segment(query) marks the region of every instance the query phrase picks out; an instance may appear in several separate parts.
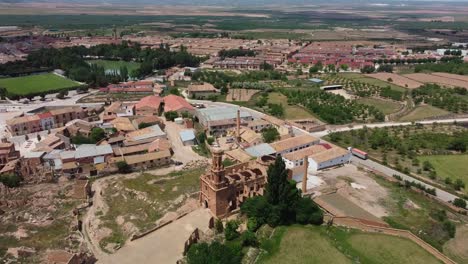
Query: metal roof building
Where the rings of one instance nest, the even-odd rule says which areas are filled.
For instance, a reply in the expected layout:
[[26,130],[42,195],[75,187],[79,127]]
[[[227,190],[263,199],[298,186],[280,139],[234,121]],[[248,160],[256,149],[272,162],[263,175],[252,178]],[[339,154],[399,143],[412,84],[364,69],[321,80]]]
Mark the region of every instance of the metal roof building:
[[259,157],[276,153],[276,150],[268,144],[266,143],[262,143],[264,144],[260,144],[244,149],[248,154],[254,157]]

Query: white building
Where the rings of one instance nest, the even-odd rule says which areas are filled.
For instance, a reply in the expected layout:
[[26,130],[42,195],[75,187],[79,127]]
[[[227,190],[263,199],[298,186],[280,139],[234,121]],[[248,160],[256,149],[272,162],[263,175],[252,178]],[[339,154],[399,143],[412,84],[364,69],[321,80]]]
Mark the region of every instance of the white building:
[[283,155],[283,159],[288,169],[293,169],[304,165],[304,158],[307,157],[308,163],[308,171],[317,171],[326,168],[348,163],[351,157],[351,153],[348,151],[339,147],[329,144],[318,144],[294,152]]
[[304,134],[304,135],[297,136],[278,141],[270,144],[275,150],[277,154],[285,155],[285,154],[301,150],[310,146],[318,144],[320,141],[319,139],[312,136],[308,134]]

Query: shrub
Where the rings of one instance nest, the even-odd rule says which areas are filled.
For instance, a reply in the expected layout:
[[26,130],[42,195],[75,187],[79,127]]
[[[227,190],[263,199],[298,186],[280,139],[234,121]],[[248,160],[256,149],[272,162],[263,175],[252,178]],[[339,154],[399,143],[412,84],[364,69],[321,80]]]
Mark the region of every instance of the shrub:
[[225,226],[224,232],[226,240],[230,241],[235,239],[239,237],[239,233],[237,230],[239,227],[239,222],[234,220],[233,220],[226,222],[226,228]]
[[220,219],[216,219],[214,228],[215,228],[216,233],[218,234],[223,233],[224,229],[224,227],[222,221]]
[[123,174],[130,173],[132,171],[131,167],[128,165],[126,161],[120,161],[116,163],[119,173],[125,173]]
[[173,111],[167,111],[169,112],[165,112],[164,115],[166,119],[166,120],[173,121],[175,120],[173,119],[175,119],[180,115],[177,112]]
[[10,188],[12,188],[19,187],[22,180],[20,176],[16,174],[6,174],[4,175],[0,175],[0,182],[4,184],[6,186]]
[[216,263],[231,264],[240,264],[242,259],[241,252],[234,248],[229,247],[218,242],[214,242],[210,244],[204,243],[199,243],[192,245],[189,249],[187,253],[187,264],[212,264]]
[[454,205],[461,208],[466,208],[466,202],[465,200],[460,198],[456,198],[453,202],[453,206]]
[[253,232],[248,230],[248,231],[243,232],[241,236],[242,246],[246,247],[247,246],[252,246],[254,247],[258,245],[258,241],[254,233]]

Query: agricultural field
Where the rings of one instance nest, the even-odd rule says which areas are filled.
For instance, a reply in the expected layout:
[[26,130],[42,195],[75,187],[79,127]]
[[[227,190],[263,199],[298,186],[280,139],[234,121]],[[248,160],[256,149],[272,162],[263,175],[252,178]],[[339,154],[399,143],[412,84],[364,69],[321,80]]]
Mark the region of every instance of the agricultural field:
[[260,92],[260,90],[250,89],[229,89],[229,91],[226,97],[226,101],[230,102],[235,101],[249,101],[256,93]]
[[430,74],[433,75],[434,75],[447,78],[459,80],[466,82],[468,82],[468,76],[464,75],[453,74],[449,73],[439,72],[434,72]]
[[393,101],[385,100],[374,98],[360,98],[356,101],[362,104],[373,106],[384,113],[386,115],[397,112],[400,108],[402,106],[398,103]]
[[366,76],[374,78],[388,83],[397,85],[401,87],[405,87],[411,89],[417,88],[424,84],[423,83],[413,80],[398,74],[393,73],[389,73],[381,72],[380,73],[366,74]]
[[443,179],[448,178],[452,179],[452,183],[453,182],[458,179],[460,179],[467,183],[468,183],[468,174],[466,168],[466,164],[468,164],[468,154],[464,155],[434,155],[422,156],[418,157],[419,161],[422,163],[426,161],[430,162],[434,168],[435,171],[438,176]]
[[88,60],[90,61],[86,61],[90,64],[95,64],[102,67],[107,71],[119,71],[121,67],[126,66],[128,70],[129,73],[134,70],[138,69],[140,67],[140,63],[136,62],[119,61],[105,60]]
[[422,120],[428,118],[440,116],[443,116],[448,114],[451,113],[447,111],[430,105],[423,105],[417,107],[410,112],[406,115],[400,118],[399,121],[406,122]]
[[440,74],[438,75],[423,73],[412,73],[414,74],[409,74],[403,75],[403,76],[419,82],[426,83],[432,83],[439,84],[444,86],[453,87],[462,87],[468,89],[468,81],[464,81],[462,80],[449,77],[441,76]]
[[389,84],[388,82],[373,78],[372,78],[360,73],[339,73],[338,75],[351,80],[357,81],[371,85],[373,85],[381,87],[385,87],[390,86],[391,89],[394,90],[403,92],[407,90],[403,87],[395,84]]
[[335,228],[325,229],[324,227],[306,226],[290,226],[277,228],[267,249],[268,253],[260,256],[258,263],[265,263],[269,264],[280,263],[355,263],[358,259],[360,263],[420,263],[418,264],[440,263],[436,258],[414,243],[403,238],[396,237],[379,234],[364,233],[356,230],[346,230],[339,228]]
[[315,116],[305,109],[300,106],[294,105],[288,105],[287,97],[286,96],[282,94],[277,92],[274,92],[269,94],[268,99],[268,103],[281,104],[283,105],[284,109],[284,119],[289,120],[306,119],[311,118],[315,118]]
[[41,74],[25,76],[24,77],[4,78],[0,79],[0,87],[5,87],[9,94],[24,96],[32,94],[36,95],[42,93],[49,93],[58,91],[62,89],[66,89],[80,86],[82,84],[79,83],[52,73],[48,73],[46,74]]

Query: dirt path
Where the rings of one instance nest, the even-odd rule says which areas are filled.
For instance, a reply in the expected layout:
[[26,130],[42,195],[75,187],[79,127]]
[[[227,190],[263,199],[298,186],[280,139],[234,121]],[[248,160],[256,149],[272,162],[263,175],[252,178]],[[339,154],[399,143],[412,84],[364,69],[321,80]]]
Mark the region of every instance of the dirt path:
[[208,223],[211,216],[210,212],[206,209],[200,208],[164,227],[151,233],[144,237],[127,243],[119,250],[115,254],[100,257],[98,263],[109,264],[117,263],[124,264],[131,264],[138,263],[142,264],[149,263],[174,263],[182,257],[184,248],[184,244],[194,230],[198,228],[202,231],[208,230]]

